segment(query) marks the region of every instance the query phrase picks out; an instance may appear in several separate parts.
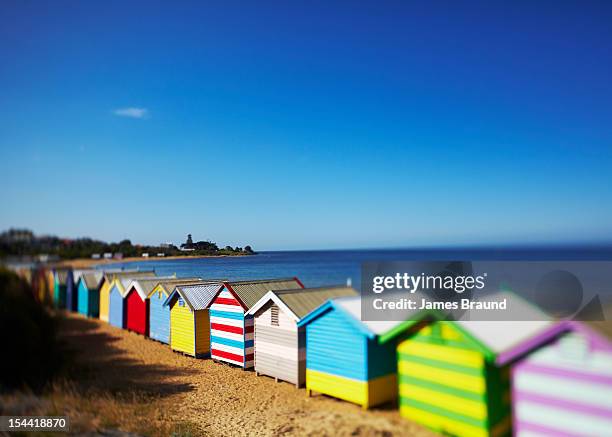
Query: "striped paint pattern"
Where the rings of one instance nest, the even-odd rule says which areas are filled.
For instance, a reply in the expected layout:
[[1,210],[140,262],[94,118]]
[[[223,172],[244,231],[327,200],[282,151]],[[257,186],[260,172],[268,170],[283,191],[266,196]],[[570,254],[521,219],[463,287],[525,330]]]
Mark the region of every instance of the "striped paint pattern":
[[376,337],[371,338],[356,328],[351,315],[332,306],[318,317],[306,324],[306,389],[321,393],[358,404],[366,408],[397,399],[397,384],[395,348],[392,344],[381,345]]
[[479,436],[503,435],[509,432],[511,421],[510,414],[509,381],[508,369],[495,367],[485,361],[484,356],[454,329],[451,324],[437,322],[422,329],[412,337],[400,343],[397,349],[400,407],[401,415],[441,433],[454,435]]
[[514,429],[517,436],[557,435],[562,436],[597,436],[610,435],[612,428],[612,351],[592,348],[587,339],[581,333],[573,332],[565,335],[552,344],[536,351],[514,367],[513,374]]
[[210,308],[211,344],[211,358],[246,368],[254,367],[254,351],[253,316],[248,316],[240,304],[225,287],[214,300]]

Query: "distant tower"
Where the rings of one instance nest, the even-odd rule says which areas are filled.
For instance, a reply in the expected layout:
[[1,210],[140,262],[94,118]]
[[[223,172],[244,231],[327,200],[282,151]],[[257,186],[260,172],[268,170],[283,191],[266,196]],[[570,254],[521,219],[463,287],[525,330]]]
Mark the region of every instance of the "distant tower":
[[352,287],[352,278],[350,277],[348,277],[346,281],[347,288],[348,287]]

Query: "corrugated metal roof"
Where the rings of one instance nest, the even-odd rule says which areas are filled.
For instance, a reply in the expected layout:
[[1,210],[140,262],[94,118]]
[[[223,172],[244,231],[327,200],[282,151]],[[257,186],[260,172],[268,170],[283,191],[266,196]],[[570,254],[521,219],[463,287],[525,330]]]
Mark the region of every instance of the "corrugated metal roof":
[[272,279],[248,281],[226,282],[224,284],[230,287],[244,304],[247,310],[249,309],[270,290],[278,290],[301,289],[303,288],[296,278],[286,278],[282,279]]
[[191,277],[185,278],[177,278],[173,280],[163,280],[158,283],[155,288],[159,285],[164,291],[167,296],[175,289],[176,285],[185,284],[185,285],[190,284],[194,284],[203,282],[201,278]]
[[102,272],[94,272],[90,273],[87,273],[83,275],[82,279],[84,280],[86,287],[90,290],[97,289],[103,276]]
[[178,285],[175,290],[187,303],[190,308],[195,311],[208,308],[214,298],[222,287],[222,283],[202,283],[204,284],[188,285]]
[[349,296],[355,296],[359,293],[351,287],[343,286],[336,286],[334,287],[328,287],[310,288],[295,290],[284,290],[274,291],[278,298],[300,319],[308,314],[330,299]]
[[[160,277],[136,278],[138,279],[130,278],[130,283],[126,286],[124,286],[126,294],[132,287],[136,289],[137,292],[144,301],[161,280],[167,280],[176,279],[176,276],[164,276]],[[122,281],[123,284],[123,278]]]
[[149,274],[150,276],[141,278],[137,277],[136,278],[132,277],[125,277],[115,278],[115,279],[120,286],[119,290],[121,294],[121,295],[125,297],[125,295],[129,289],[130,288],[128,288],[134,279],[155,279],[156,277],[157,276]]

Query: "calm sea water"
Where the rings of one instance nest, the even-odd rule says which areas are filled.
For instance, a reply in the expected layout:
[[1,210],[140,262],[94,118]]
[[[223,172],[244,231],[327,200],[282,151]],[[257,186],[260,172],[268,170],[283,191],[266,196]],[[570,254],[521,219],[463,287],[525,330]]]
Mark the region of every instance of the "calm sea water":
[[361,262],[375,261],[476,260],[541,260],[545,261],[564,260],[599,260],[612,261],[612,246],[585,248],[538,248],[484,249],[360,250],[312,251],[285,251],[263,252],[253,256],[195,259],[163,260],[124,263],[120,265],[127,268],[154,269],[158,275],[168,275],[175,274],[179,277],[226,278],[232,280],[261,279],[297,276],[308,287],[351,283],[359,290]]

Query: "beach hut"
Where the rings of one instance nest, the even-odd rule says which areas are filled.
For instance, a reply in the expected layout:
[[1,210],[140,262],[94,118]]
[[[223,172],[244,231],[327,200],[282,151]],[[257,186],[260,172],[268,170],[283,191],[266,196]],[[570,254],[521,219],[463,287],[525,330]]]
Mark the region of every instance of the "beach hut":
[[[476,320],[467,312],[464,320],[453,321],[433,320],[403,338],[401,330],[397,329],[380,338],[381,344],[397,343],[397,349],[400,413],[403,417],[426,426],[442,434],[481,437],[511,435],[510,367],[518,357],[517,350],[521,347],[526,351],[551,338],[553,334],[545,332],[554,324],[543,314],[535,315],[536,309],[525,302],[515,298],[512,309],[532,321]],[[498,293],[485,298],[492,301],[502,301],[505,293]]]
[[300,320],[297,325],[299,329],[306,329],[306,388],[309,395],[314,391],[358,404],[365,408],[382,404],[392,401],[397,398],[397,383],[396,372],[397,364],[395,346],[390,342],[381,345],[378,338],[398,326],[402,322],[384,321],[361,321],[361,299],[357,296],[339,298],[330,300]]
[[66,278],[66,309],[70,311],[77,311],[77,300],[78,298],[75,285],[74,276],[74,272],[72,269],[68,269],[68,274]]
[[148,296],[149,304],[149,338],[168,344],[170,341],[170,306],[164,306],[164,303],[177,285],[185,284],[189,284],[201,282],[200,278],[182,278],[172,281],[160,281]]
[[99,308],[99,315],[100,319],[109,322],[110,291],[113,282],[115,278],[125,277],[129,276],[133,278],[156,276],[153,270],[146,271],[128,270],[122,271],[105,271],[100,287]]
[[[121,328],[126,328],[125,305],[125,296],[134,277],[121,275],[114,278],[111,284],[109,295],[109,323],[114,326]],[[149,278],[154,279],[155,275],[147,276],[142,276],[138,275],[137,278],[142,279]]]
[[69,269],[56,269],[54,273],[54,301],[57,308],[65,309],[67,300],[66,301],[66,297],[68,278],[71,273]]
[[111,283],[109,291],[109,317],[108,321],[110,324],[119,328],[124,328],[124,297],[125,289],[131,280],[129,277],[115,277]]
[[213,359],[239,366],[245,369],[253,367],[254,361],[254,333],[253,316],[246,313],[269,291],[273,290],[294,289],[302,289],[303,285],[296,277],[287,279],[272,279],[248,281],[223,282],[222,286],[212,303],[210,309],[211,335],[211,355]]
[[198,358],[210,356],[210,318],[209,309],[212,301],[222,287],[221,283],[202,283],[187,285],[177,285],[164,303],[170,309],[170,347],[175,351],[184,353]]
[[356,296],[357,292],[353,288],[345,286],[311,288],[269,291],[246,313],[254,317],[254,366],[256,374],[263,374],[292,383],[299,387],[305,383],[306,360],[305,327],[298,328],[297,323],[308,314],[330,299],[349,296]]
[[87,273],[92,273],[97,271],[93,269],[72,269],[72,286],[67,289],[67,298],[73,302],[73,306],[72,311],[78,312],[79,308],[78,297],[79,299],[79,283],[83,275]]
[[[555,340],[534,351],[518,362],[511,370],[514,436],[597,436],[612,435],[612,363],[611,322],[563,322],[550,329],[556,334]],[[527,344],[512,353],[521,354],[532,345]],[[535,343],[541,344],[551,332],[546,332],[543,338],[534,338]]]
[[48,272],[46,268],[39,265],[34,265],[30,271],[32,291],[33,291],[35,299],[40,303],[46,305],[49,303],[49,294]]
[[174,276],[168,276],[166,277],[142,278],[132,279],[131,283],[126,288],[124,297],[125,303],[125,329],[145,336],[149,336],[150,303],[149,298],[150,294],[160,281],[164,280],[171,281],[178,279]]
[[99,289],[103,276],[103,271],[92,271],[80,275],[76,286],[78,295],[77,303],[78,305],[78,312],[83,315],[89,317],[99,317],[99,298],[100,296]]
[[104,273],[100,286],[99,290],[99,318],[104,321],[108,322],[109,308],[109,295],[110,289],[113,279],[112,274],[108,273]]
[[54,301],[55,291],[55,277],[52,269],[50,268],[48,269],[47,270],[47,285],[48,293],[49,293],[46,300],[51,305],[53,305]]

